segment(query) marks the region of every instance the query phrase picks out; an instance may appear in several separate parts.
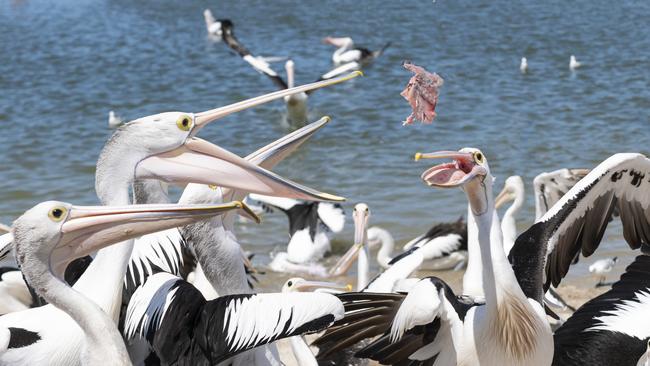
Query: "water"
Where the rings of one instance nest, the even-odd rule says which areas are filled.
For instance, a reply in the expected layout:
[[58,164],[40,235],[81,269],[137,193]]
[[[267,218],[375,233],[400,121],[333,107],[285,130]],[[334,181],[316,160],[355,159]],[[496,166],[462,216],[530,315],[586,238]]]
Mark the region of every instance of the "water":
[[[168,110],[197,112],[274,90],[273,85],[220,44],[207,40],[201,11],[210,6],[216,16],[233,19],[238,37],[252,52],[266,56],[290,56],[295,60],[298,83],[310,82],[329,69],[332,48],[319,42],[324,35],[352,36],[358,44],[375,49],[388,40],[393,44],[362,78],[315,93],[310,99],[313,120],[329,114],[334,120],[297,154],[274,169],[280,174],[316,188],[348,197],[347,212],[359,200],[370,204],[373,224],[389,228],[400,244],[426,230],[432,222],[453,220],[466,212],[466,198],[459,190],[434,190],[421,183],[419,175],[429,164],[411,161],[414,152],[475,146],[483,150],[500,185],[509,174],[520,174],[529,183],[537,173],[564,167],[591,167],[616,152],[648,152],[650,96],[650,34],[647,30],[650,3],[642,1],[522,2],[450,0],[408,2],[336,1],[239,1],[235,2],[175,1],[144,2],[116,0],[57,1],[18,0],[0,2],[0,161],[0,221],[7,223],[38,202],[52,198],[80,204],[94,204],[94,165],[101,147],[111,133],[107,128],[107,112],[112,109],[127,120]],[[237,114],[203,130],[200,136],[243,155],[289,132],[281,123],[284,105],[278,102]],[[445,77],[434,125],[401,127],[410,110],[399,94],[410,76],[399,64],[407,58]],[[287,243],[287,222],[282,216],[267,216],[261,225],[244,225],[239,236],[246,247],[260,253],[256,260],[265,263],[268,252]],[[631,258],[617,224],[612,226],[597,256],[624,255],[619,272]],[[527,204],[521,215],[521,230],[530,225],[534,212],[530,183]],[[335,240],[346,245],[352,238],[352,220]],[[577,280],[585,276],[590,259],[582,261],[572,274]],[[574,53],[584,66],[573,73],[568,67],[569,56]],[[528,57],[529,73],[523,76],[518,68],[521,56]]]

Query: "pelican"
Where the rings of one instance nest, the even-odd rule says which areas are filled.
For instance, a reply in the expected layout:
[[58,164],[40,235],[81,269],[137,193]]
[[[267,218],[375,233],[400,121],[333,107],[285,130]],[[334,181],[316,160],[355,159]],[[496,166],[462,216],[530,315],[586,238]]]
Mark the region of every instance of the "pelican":
[[[103,204],[122,206],[130,203],[129,187],[134,180],[157,179],[174,184],[200,183],[240,189],[263,194],[272,194],[276,190],[294,189],[304,192],[299,198],[312,200],[337,198],[294,184],[225,150],[195,137],[199,130],[211,122],[230,114],[292,93],[329,85],[334,80],[330,80],[270,94],[200,113],[168,112],[142,118],[131,122],[116,130],[103,149],[97,163],[95,189],[100,200]],[[43,363],[68,365],[77,362],[83,334],[71,318],[51,305],[35,308],[0,316],[0,328],[20,328],[31,334],[31,338],[10,342],[7,350],[0,354],[0,364],[8,365],[39,364]],[[105,248],[98,252],[93,262],[73,287],[94,302],[116,322],[118,318],[121,301],[122,287],[128,262],[134,243],[130,240],[124,244]]]
[[[610,359],[622,349],[630,350],[624,357],[630,357],[632,366],[643,356],[650,334],[648,324],[629,320],[646,318],[639,315],[648,311],[648,277],[646,255],[639,256],[606,297],[592,300],[591,306],[580,308],[557,332],[549,350],[550,329],[543,321],[542,300],[544,292],[550,285],[557,286],[568,270],[578,250],[590,256],[597,247],[615,208],[619,211],[623,226],[624,236],[632,248],[650,252],[649,183],[642,178],[650,173],[650,160],[640,154],[617,154],[604,161],[571,188],[549,211],[518,237],[510,255],[511,267],[506,263],[499,240],[498,230],[490,230],[490,238],[485,235],[486,218],[493,210],[489,189],[492,181],[483,155],[472,149],[464,149],[459,153],[446,152],[427,155],[432,158],[451,156],[454,162],[433,167],[423,174],[423,178],[429,185],[445,187],[462,185],[477,216],[482,255],[487,243],[490,255],[481,257],[484,264],[485,305],[462,305],[440,279],[431,278],[422,280],[406,297],[398,294],[360,294],[340,295],[346,307],[354,306],[355,311],[347,327],[358,333],[373,333],[362,329],[368,326],[362,319],[380,311],[385,319],[394,319],[390,333],[367,347],[359,356],[380,358],[384,364],[390,356],[392,363],[408,360],[429,360],[435,356],[434,365],[442,359],[463,363],[467,357],[483,359],[482,364],[521,364],[511,359],[539,357],[540,361],[530,364],[549,365],[553,356],[553,365],[601,365],[620,364]],[[481,333],[480,324],[491,319],[492,328],[488,332],[498,331],[492,339],[476,339]],[[494,299],[493,295],[506,289],[512,291]],[[337,331],[349,320],[336,322]],[[516,305],[515,297],[529,299]],[[376,318],[372,322],[375,326],[382,321]],[[495,313],[488,310],[495,307],[501,311]],[[474,342],[466,345],[468,338],[475,338]],[[362,311],[364,303],[368,304],[368,310]],[[472,352],[471,345],[481,345]],[[350,344],[357,340],[349,340],[341,341]],[[506,344],[503,337],[510,337]],[[474,328],[468,333],[467,326]]]
[[520,66],[520,72],[523,74],[527,73],[528,67],[527,59],[526,57],[522,57],[521,59]]
[[386,43],[380,50],[375,51],[371,51],[365,48],[359,47],[355,47],[353,40],[349,37],[332,37],[328,36],[323,39],[323,43],[337,47],[337,49],[332,56],[332,61],[337,65],[346,64],[352,62],[356,62],[360,64],[368,64],[378,57],[390,46],[390,42]]
[[520,176],[511,176],[506,179],[503,190],[497,196],[495,200],[495,208],[498,208],[505,203],[512,200],[513,202],[511,206],[507,209],[502,218],[501,223],[501,227],[503,238],[504,250],[507,255],[513,246],[517,237],[516,216],[523,205],[525,197],[525,188],[523,180]]
[[[73,206],[64,202],[48,201],[37,205],[23,214],[13,224],[14,243],[18,261],[27,281],[51,304],[65,313],[74,320],[83,333],[79,359],[70,361],[75,364],[102,364],[109,360],[114,365],[132,365],[121,336],[112,318],[90,299],[66,285],[63,279],[65,268],[73,259],[82,257],[102,248],[146,233],[186,224],[220,214],[226,210],[242,208],[241,203],[218,206],[179,206],[175,205],[98,207],[88,206]],[[19,340],[33,339],[37,345],[42,337],[46,337],[49,333],[35,333],[19,328],[5,328],[5,350],[22,346]],[[41,355],[43,362],[51,361],[50,355]],[[57,330],[50,327],[44,331]]]
[[[206,279],[219,295],[252,294],[241,258],[241,248],[237,242],[233,226],[235,216],[226,216],[200,224],[187,226],[181,230],[181,237],[185,238],[195,252]],[[328,122],[329,118],[325,117],[321,120],[296,131],[246,157],[250,165],[257,164],[261,167],[270,168],[283,159]],[[250,191],[246,188],[236,189],[228,189],[202,184],[189,184],[183,192],[180,203],[202,203],[221,202],[232,198],[242,198]],[[158,356],[170,362],[177,357],[164,346],[179,322],[172,319],[177,315],[171,312],[168,317],[153,325],[145,330],[153,335],[147,339]],[[173,290],[164,286],[181,283],[188,288],[188,295],[174,300],[173,305],[184,309],[195,302],[189,294],[199,294],[197,290],[177,277],[168,276],[143,286],[152,290],[139,289],[135,292],[146,293]],[[139,317],[150,316],[144,309],[133,308],[132,303],[136,301],[133,297],[129,303],[129,309],[134,309],[125,321],[125,337],[130,338],[145,331],[142,325],[145,321]],[[244,353],[237,356],[235,362],[265,364],[271,360],[266,360],[270,355],[272,359],[277,359],[276,350],[272,347]],[[202,349],[199,344],[186,340],[180,335],[174,338],[182,342],[178,347],[195,347],[195,353],[185,355],[193,362],[211,357],[209,349],[202,353],[198,351]],[[290,187],[275,190],[270,194],[297,199],[307,198]],[[194,328],[192,338],[197,341],[215,336],[208,329]],[[341,199],[334,196],[321,195],[310,198],[320,200],[328,199],[336,201]],[[207,301],[208,297],[201,296],[195,301]],[[289,303],[283,303],[276,306],[289,306]],[[204,306],[210,306],[211,302],[206,302]],[[146,303],[142,303],[140,307],[146,307]]]
[[569,66],[572,71],[580,67],[581,67],[581,63],[577,61],[576,57],[573,55],[570,56],[570,61]]
[[599,275],[599,281],[595,287],[605,286],[606,273],[610,273],[613,268],[617,262],[618,257],[611,258],[607,258],[598,260],[591,264],[588,269],[590,273],[594,274]]
[[[295,77],[295,65],[294,61],[290,59],[285,62],[286,81],[275,71],[271,68],[268,58],[253,56],[249,50],[241,44],[234,34],[234,24],[231,21],[223,22],[221,26],[223,42],[227,45],[255,70],[260,73],[268,77],[280,90],[294,87]],[[308,121],[308,97],[311,92],[307,91],[306,92],[287,95],[284,99],[287,111],[286,120],[292,126],[302,126]],[[339,76],[346,72],[355,71],[359,69],[348,68],[344,70],[339,70],[325,74],[318,80],[324,80]]]
[[110,112],[109,110],[108,124],[109,128],[116,128],[122,124],[123,122],[124,121],[111,110]]
[[345,221],[345,214],[340,204],[324,202],[308,202],[278,197],[271,197],[252,194],[248,197],[254,202],[261,203],[267,211],[279,210],[286,214],[289,220],[289,233],[290,237],[286,254],[276,253],[270,268],[275,271],[282,272],[293,272],[291,268],[295,268],[302,272],[302,267],[309,267],[316,262],[322,259],[325,254],[331,250],[330,241],[330,233],[338,233],[343,230]]

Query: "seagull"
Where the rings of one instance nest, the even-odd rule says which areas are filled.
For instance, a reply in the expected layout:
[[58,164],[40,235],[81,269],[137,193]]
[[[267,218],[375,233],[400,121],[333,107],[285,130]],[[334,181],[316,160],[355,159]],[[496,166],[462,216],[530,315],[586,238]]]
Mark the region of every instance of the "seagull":
[[113,110],[111,110],[110,112],[109,110],[108,124],[109,128],[116,128],[122,124],[124,122],[123,121],[118,115],[117,117]]
[[526,56],[521,58],[520,69],[521,73],[523,73],[523,74],[527,73],[528,65]]
[[599,275],[599,282],[594,286],[596,287],[605,286],[606,273],[612,272],[611,271],[618,260],[618,257],[614,257],[608,258],[598,260],[589,266],[589,272],[593,274]]
[[581,63],[577,61],[576,57],[573,55],[571,55],[570,58],[570,62],[569,66],[571,70],[574,70],[580,67],[581,67]]

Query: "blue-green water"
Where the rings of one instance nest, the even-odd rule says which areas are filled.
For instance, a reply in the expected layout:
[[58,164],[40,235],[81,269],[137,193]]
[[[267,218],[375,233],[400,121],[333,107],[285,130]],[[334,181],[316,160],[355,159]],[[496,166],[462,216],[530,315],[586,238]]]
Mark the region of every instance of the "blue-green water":
[[[390,40],[393,46],[366,71],[366,77],[314,93],[310,100],[313,120],[329,114],[334,120],[305,147],[275,170],[283,176],[349,198],[348,213],[355,202],[366,201],[373,212],[372,223],[388,228],[402,242],[424,231],[434,221],[452,220],[465,213],[466,198],[459,190],[443,191],[428,188],[418,180],[427,163],[413,163],[413,152],[474,146],[483,149],[500,186],[507,175],[520,174],[529,182],[537,173],[564,167],[591,167],[617,151],[650,152],[650,31],[650,3],[646,1],[487,1],[453,0],[394,2],[353,1],[238,1],[234,2],[89,0],[83,1],[6,0],[0,5],[0,221],[8,223],[37,202],[51,198],[85,205],[97,202],[94,192],[94,164],[101,148],[111,132],[107,127],[107,112],[112,109],[127,120],[168,110],[197,112],[274,90],[274,86],[219,43],[211,42],[206,35],[201,11],[209,6],[217,18],[232,18],[239,40],[256,54],[294,58],[298,82],[310,82],[331,67],[331,48],[319,41],[326,35],[352,36],[358,45],[375,48]],[[237,114],[203,130],[200,136],[243,155],[289,132],[281,123],[284,105],[279,102]],[[410,107],[399,95],[410,75],[400,65],[406,58],[445,77],[434,125],[401,127]],[[285,218],[269,216],[262,225],[241,230],[241,240],[261,253],[286,242],[287,224]],[[624,251],[619,225],[614,225],[601,256]],[[529,224],[534,214],[531,194],[522,216],[522,228]],[[568,69],[569,56],[574,53],[584,66],[574,72]],[[518,68],[521,56],[528,57],[529,73],[522,76]],[[351,239],[351,219],[339,240]]]

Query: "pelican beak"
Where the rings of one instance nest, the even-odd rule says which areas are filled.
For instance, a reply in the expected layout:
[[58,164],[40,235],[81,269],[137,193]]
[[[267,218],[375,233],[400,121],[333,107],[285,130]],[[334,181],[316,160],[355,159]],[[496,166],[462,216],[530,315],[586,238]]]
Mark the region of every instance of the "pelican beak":
[[425,154],[419,153],[415,153],[415,160],[426,159],[453,159],[453,162],[441,164],[433,167],[425,171],[420,177],[430,186],[445,188],[457,187],[462,186],[476,177],[484,178],[487,174],[487,170],[475,162],[473,156],[469,153],[449,151],[441,151],[439,152]]
[[361,75],[361,72],[353,72],[339,77],[282,90],[249,99],[226,106],[194,114],[194,127],[190,136],[195,136],[199,130],[209,123],[237,112],[281,98],[299,93],[311,91],[343,82]]
[[367,229],[366,230],[369,216],[367,211],[361,210],[355,210],[353,213],[353,217],[355,225],[354,245],[344,254],[330,270],[330,276],[340,276],[346,273],[350,268],[355,260],[356,260],[366,241]]
[[349,284],[345,285],[341,285],[336,283],[323,281],[309,281],[305,280],[298,283],[294,286],[294,291],[305,292],[318,291],[327,292],[331,292],[327,290],[331,290],[339,292],[348,292],[352,290],[352,286]]
[[330,116],[324,116],[319,120],[303,127],[269,144],[249,155],[245,157],[246,160],[265,169],[271,169],[280,162],[290,155],[319,130],[331,121]]
[[110,245],[121,242],[150,233],[186,225],[226,213],[231,210],[247,210],[248,214],[254,216],[251,210],[244,203],[237,201],[218,205],[193,205],[155,204],[124,206],[72,206],[69,210],[67,217],[61,228],[61,238],[51,254],[50,263],[56,274],[62,276],[68,263],[77,258],[85,256]]
[[509,201],[514,199],[514,196],[508,187],[504,187],[503,189],[496,198],[495,201],[495,208],[498,209],[504,204]]
[[181,185],[192,183],[221,186],[251,193],[313,201],[344,201],[344,198],[315,190],[281,177],[207,141],[195,137],[188,138],[184,144],[173,150],[148,157],[139,162],[135,170],[135,179],[155,179]]

